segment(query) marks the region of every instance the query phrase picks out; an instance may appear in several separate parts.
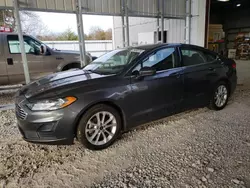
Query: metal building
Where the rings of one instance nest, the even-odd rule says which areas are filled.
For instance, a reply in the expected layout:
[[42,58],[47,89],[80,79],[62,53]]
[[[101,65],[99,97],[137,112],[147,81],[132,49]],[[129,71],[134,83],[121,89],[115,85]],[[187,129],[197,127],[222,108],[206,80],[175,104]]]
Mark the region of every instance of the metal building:
[[[189,1],[183,2],[184,1],[168,0],[166,2],[166,10],[169,16],[169,18],[164,18],[164,29],[163,38],[164,42],[171,43],[188,43],[195,44],[200,46],[204,46],[205,28],[206,0],[194,0],[190,1],[191,5],[190,25],[188,27],[187,20],[187,10],[182,8],[184,3],[188,6]],[[157,18],[139,17],[129,17],[130,45],[149,44],[161,42],[161,22],[158,27],[158,22]],[[113,22],[114,22],[113,31],[114,34],[113,39],[113,44],[115,48],[121,47],[123,46],[122,31],[122,21],[120,17],[114,17]],[[190,42],[189,40],[189,36],[186,35],[187,29],[189,30],[190,34]],[[179,16],[179,19],[170,17]],[[160,34],[157,34],[159,28]],[[186,15],[183,17],[180,15]]]
[[78,25],[79,45],[81,61],[81,65],[84,66],[85,60],[85,46],[83,22],[82,14],[102,15],[119,16],[113,20],[120,19],[120,30],[114,26],[114,38],[115,46],[119,46],[116,43],[123,46],[131,45],[138,36],[139,31],[143,29],[142,26],[137,29],[132,29],[133,24],[139,22],[133,17],[145,17],[145,19],[150,18],[156,20],[156,24],[150,26],[150,32],[156,32],[157,41],[161,40],[163,42],[179,42],[192,43],[201,45],[204,44],[205,28],[205,14],[206,10],[205,5],[205,0],[0,0],[0,8],[5,9],[14,9],[18,31],[21,51],[26,83],[30,82],[27,59],[24,49],[24,45],[21,27],[19,12],[21,10],[52,12],[59,12],[76,14],[77,23]]

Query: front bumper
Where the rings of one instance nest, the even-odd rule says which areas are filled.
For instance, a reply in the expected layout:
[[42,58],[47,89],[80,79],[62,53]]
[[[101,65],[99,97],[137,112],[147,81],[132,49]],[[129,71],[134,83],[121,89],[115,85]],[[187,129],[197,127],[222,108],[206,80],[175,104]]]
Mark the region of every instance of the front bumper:
[[35,112],[30,110],[26,105],[28,101],[24,98],[16,102],[16,109],[15,109],[17,120],[17,125],[21,134],[26,141],[35,143],[48,144],[54,144],[58,145],[65,144],[73,144],[74,138],[75,137],[74,132],[74,122],[75,118],[73,114],[67,110],[63,109],[54,111],[39,111]]
[[42,124],[28,123],[28,124],[18,120],[17,125],[19,130],[22,135],[24,140],[28,142],[44,144],[55,145],[68,145],[73,144],[74,137],[73,139],[72,135],[65,136],[61,136],[53,130],[51,131],[45,131],[39,130],[41,126],[42,127],[47,126],[51,124],[50,122],[46,122]]

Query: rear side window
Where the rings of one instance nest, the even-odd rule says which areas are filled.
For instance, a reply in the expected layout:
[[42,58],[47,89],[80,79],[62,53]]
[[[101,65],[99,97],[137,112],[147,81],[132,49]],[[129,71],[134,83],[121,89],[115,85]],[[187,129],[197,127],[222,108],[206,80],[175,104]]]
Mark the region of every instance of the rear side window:
[[217,57],[215,57],[217,56],[213,54],[208,52],[204,52],[204,53],[206,60],[208,63],[211,62],[215,61]]
[[202,51],[194,49],[181,49],[183,64],[183,66],[189,66],[202,64],[206,63],[206,58]]

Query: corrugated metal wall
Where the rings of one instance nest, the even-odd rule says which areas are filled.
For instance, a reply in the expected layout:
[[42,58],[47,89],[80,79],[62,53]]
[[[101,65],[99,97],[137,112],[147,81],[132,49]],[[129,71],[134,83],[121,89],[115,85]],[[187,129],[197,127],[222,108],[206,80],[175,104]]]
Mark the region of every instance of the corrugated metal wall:
[[131,0],[127,0],[128,7],[130,11],[129,14],[134,15],[138,14],[141,15],[146,15],[144,16],[151,15],[156,16],[157,14],[157,7],[156,0],[136,0],[138,1]]
[[191,44],[199,45],[200,46],[204,46],[205,30],[205,25],[206,7],[206,0],[192,0],[192,6],[191,11],[192,9],[191,15],[192,13],[191,26]]
[[[191,37],[191,44],[199,45],[200,46],[204,46],[205,28],[206,0],[192,0],[192,13],[190,33]],[[156,18],[146,18],[138,17],[140,18],[133,17],[129,17],[130,33],[130,44],[138,45],[138,34],[141,33],[156,32],[157,28],[157,23]],[[164,19],[164,28],[167,32],[167,43],[185,43],[185,20],[179,19]],[[182,14],[185,9],[186,1],[180,0],[165,0],[169,2],[165,7],[166,12],[175,15]],[[113,30],[114,34],[114,48],[121,47],[123,43],[122,40],[122,32],[121,17],[114,17],[114,26]]]
[[[64,12],[74,12],[75,10],[75,0],[19,0],[20,4],[21,9],[22,8],[39,11],[39,10],[41,11],[48,10],[46,11]],[[0,0],[0,6],[1,8],[8,7],[10,8],[13,7],[13,0]]]
[[[149,16],[147,15],[157,16],[158,12],[157,5],[157,0],[128,0],[128,7],[130,11],[130,13],[128,13],[132,16],[139,15]],[[185,16],[185,6],[186,0],[164,0],[164,15],[168,17],[181,17]],[[160,5],[160,11],[161,13],[162,5],[162,0],[159,1]]]
[[[130,32],[130,44],[133,45],[138,45],[138,34],[140,33],[155,32],[156,35],[157,27],[157,22],[156,18],[131,17],[129,18]],[[184,36],[185,38],[185,20],[177,19],[165,19],[164,22],[164,27],[167,32],[167,42],[170,43],[184,43],[185,41]],[[113,30],[114,36],[114,46],[115,48],[120,47],[122,47],[122,29],[121,18],[119,17],[114,17],[114,26]]]
[[102,14],[113,15],[117,15],[121,13],[121,1],[119,0],[82,0],[82,4],[84,8],[83,12],[92,13]]
[[185,20],[181,20],[172,19],[165,21],[167,22],[167,26],[165,27],[167,30],[167,42],[170,43],[185,43]]
[[[71,12],[71,13],[75,12],[76,4],[76,0],[19,0],[21,8],[29,10],[43,11],[64,12]],[[82,0],[83,13],[88,14],[112,15],[121,15],[122,11],[121,6],[123,0]],[[156,17],[158,13],[157,6],[157,0],[124,0],[127,5],[129,9],[128,14],[131,16],[152,17]],[[166,16],[177,17],[181,17],[185,16],[185,4],[186,0],[166,0],[160,0],[160,4],[164,1],[165,5],[165,9],[164,11]],[[11,8],[13,5],[11,0],[0,0],[0,8],[4,8],[7,7]]]
[[165,0],[164,5],[164,13],[166,16],[170,16],[170,17],[174,16],[178,17],[180,16],[182,17],[186,15],[186,0]]

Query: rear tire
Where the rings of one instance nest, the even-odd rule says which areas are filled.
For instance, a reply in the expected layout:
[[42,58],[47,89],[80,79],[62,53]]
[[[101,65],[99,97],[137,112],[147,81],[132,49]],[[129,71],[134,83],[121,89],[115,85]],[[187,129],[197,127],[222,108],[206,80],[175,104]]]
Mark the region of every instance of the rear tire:
[[225,82],[221,81],[216,86],[214,90],[211,98],[209,104],[209,108],[213,110],[221,110],[227,105],[229,97],[229,90],[228,86]]
[[99,150],[104,149],[112,145],[117,138],[121,132],[121,118],[119,113],[115,109],[110,106],[102,104],[99,104],[89,109],[82,117],[79,123],[77,130],[77,137],[80,142],[86,147],[89,149],[94,150]]

